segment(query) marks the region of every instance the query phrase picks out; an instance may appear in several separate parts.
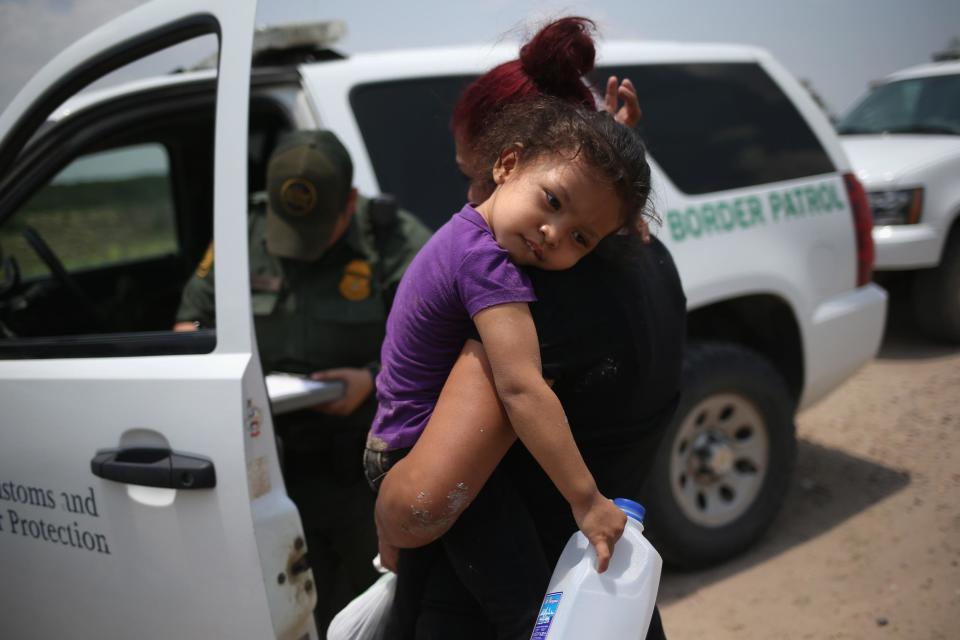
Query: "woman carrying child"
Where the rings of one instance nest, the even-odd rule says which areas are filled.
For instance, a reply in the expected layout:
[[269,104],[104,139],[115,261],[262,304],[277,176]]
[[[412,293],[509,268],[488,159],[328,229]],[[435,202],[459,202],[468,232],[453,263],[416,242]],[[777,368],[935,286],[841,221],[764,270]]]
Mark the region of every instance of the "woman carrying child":
[[[634,226],[649,192],[649,172],[641,145],[633,133],[602,114],[567,108],[553,100],[501,109],[478,141],[458,129],[458,155],[463,167],[490,165],[489,180],[476,182],[470,196],[495,188],[476,209],[468,205],[439,234],[434,249],[424,252],[419,271],[412,264],[405,306],[395,306],[383,354],[396,362],[380,374],[381,411],[371,436],[366,467],[373,480],[405,454],[429,418],[427,436],[386,476],[385,495],[398,472],[415,495],[385,500],[377,513],[387,545],[412,546],[444,534],[471,499],[476,499],[442,540],[447,559],[501,638],[528,636],[552,564],[520,495],[495,467],[515,438],[510,423],[567,499],[576,521],[597,547],[600,571],[622,527],[622,517],[599,492],[574,443],[556,397],[542,380],[536,334],[526,303],[533,299],[530,283],[520,266],[568,270],[612,232]],[[623,406],[594,407],[600,429],[643,416],[651,433],[631,440],[649,454],[669,417],[675,399],[683,321],[683,296],[668,253],[655,241],[645,263],[634,239],[616,237],[608,242],[636,255],[624,258],[624,269],[611,269],[609,259],[585,260],[580,267],[558,273],[537,272],[538,308],[561,312],[565,317],[545,317],[538,324],[546,374],[558,378],[558,393],[573,401],[580,422],[587,422],[584,400],[601,398]],[[670,361],[658,374],[666,381],[642,396],[651,407],[606,394],[630,382],[650,380],[646,356],[656,364]],[[589,43],[591,59],[576,72],[576,83],[592,99],[579,77],[592,66],[592,45],[580,19],[568,19],[550,25],[541,33]],[[641,272],[665,274],[664,298],[654,301],[637,281]],[[413,568],[427,568],[423,553],[403,552],[397,601]],[[594,446],[588,457],[610,461],[626,442],[607,439],[607,447]],[[577,327],[597,328],[607,335],[584,337],[585,349],[574,346]],[[556,368],[558,347],[582,360],[574,367]],[[575,304],[578,299],[610,317],[589,319]],[[441,339],[436,318],[454,318],[446,341]],[[442,368],[430,361],[440,343],[446,345]],[[637,320],[650,320],[640,341],[632,333]],[[483,343],[469,342],[471,318]],[[634,313],[659,304],[665,311],[659,314]],[[623,360],[621,371],[603,365]],[[444,453],[445,461],[418,451]],[[452,637],[466,637],[462,628],[450,631]],[[448,473],[463,480],[445,485]],[[502,414],[491,380],[507,412]]]

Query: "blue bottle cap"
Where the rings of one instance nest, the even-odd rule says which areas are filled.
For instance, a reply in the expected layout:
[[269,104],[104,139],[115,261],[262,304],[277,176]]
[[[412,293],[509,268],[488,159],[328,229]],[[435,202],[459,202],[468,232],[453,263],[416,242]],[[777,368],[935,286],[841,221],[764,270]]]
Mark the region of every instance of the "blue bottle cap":
[[617,506],[624,511],[627,516],[634,519],[642,524],[645,516],[645,508],[639,503],[626,498],[617,498],[612,502]]

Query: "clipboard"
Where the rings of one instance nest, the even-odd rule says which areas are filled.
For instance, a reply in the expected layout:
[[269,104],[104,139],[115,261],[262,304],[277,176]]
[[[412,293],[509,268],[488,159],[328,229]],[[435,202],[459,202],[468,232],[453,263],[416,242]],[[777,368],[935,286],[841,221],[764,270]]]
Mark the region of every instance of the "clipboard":
[[271,404],[272,414],[278,415],[298,410],[314,405],[332,401],[342,398],[345,392],[345,385],[340,381],[323,381],[313,380],[303,376],[293,374],[273,372],[265,376],[267,391]]

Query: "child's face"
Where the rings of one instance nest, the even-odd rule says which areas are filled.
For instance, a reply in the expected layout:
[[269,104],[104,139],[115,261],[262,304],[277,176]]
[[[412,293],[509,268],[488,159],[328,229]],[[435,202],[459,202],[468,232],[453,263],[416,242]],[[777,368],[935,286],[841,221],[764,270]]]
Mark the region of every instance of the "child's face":
[[550,270],[562,270],[570,268],[596,247],[599,241],[622,226],[621,203],[612,185],[601,179],[578,158],[571,160],[555,156],[544,156],[525,164],[519,150],[505,151],[492,172],[497,189],[478,209],[489,225],[499,245],[507,250],[514,264]]

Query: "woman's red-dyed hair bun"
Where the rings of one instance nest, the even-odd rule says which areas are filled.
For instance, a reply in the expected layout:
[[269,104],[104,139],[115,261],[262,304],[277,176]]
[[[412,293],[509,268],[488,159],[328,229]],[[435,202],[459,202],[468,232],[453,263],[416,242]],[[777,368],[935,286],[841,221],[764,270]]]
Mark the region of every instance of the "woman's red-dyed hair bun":
[[466,141],[472,140],[483,130],[484,124],[504,106],[543,95],[547,95],[592,109],[596,109],[595,97],[582,78],[594,68],[595,50],[592,34],[596,26],[590,19],[573,16],[559,19],[543,27],[520,51],[520,59],[501,64],[481,76],[466,88],[454,108],[451,124],[454,134]]
[[587,18],[573,16],[559,19],[545,26],[526,44],[521,48],[519,58],[523,69],[544,93],[571,102],[580,102],[595,109],[595,104],[592,94],[584,85],[581,78],[593,70],[596,52],[592,35],[595,30],[595,23]]

